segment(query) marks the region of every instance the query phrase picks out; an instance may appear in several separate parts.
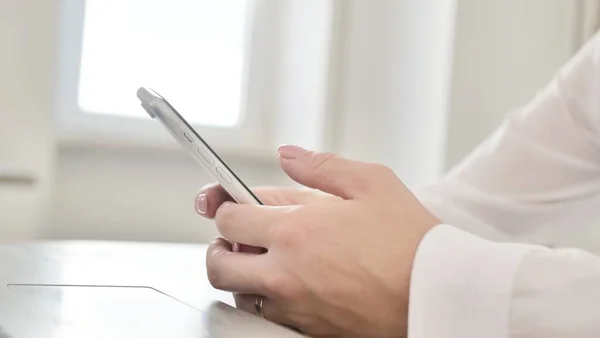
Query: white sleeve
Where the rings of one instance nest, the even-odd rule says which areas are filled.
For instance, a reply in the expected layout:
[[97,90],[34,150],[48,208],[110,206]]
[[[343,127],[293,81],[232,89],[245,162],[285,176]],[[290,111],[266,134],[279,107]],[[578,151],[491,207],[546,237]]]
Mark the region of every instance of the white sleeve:
[[562,231],[572,231],[572,225],[582,226],[600,214],[600,35],[597,35],[553,77],[552,81],[528,104],[508,114],[503,125],[440,182],[415,193],[422,202],[427,207],[443,221],[489,239],[532,242],[532,235],[549,228],[554,235]]
[[440,225],[429,232],[419,246],[412,270],[409,311],[408,338],[569,338],[600,337],[600,258],[578,250],[553,250],[538,246],[492,242],[447,225]]
[[600,214],[600,34],[594,37],[553,79],[529,104],[509,114],[501,127],[441,182],[416,194],[423,204],[447,224],[436,227],[427,234],[419,246],[412,269],[409,311],[409,338],[567,338],[600,337],[600,258],[578,250],[553,250],[538,246],[508,242],[533,242],[534,234],[546,230],[560,236],[560,231],[576,231]]

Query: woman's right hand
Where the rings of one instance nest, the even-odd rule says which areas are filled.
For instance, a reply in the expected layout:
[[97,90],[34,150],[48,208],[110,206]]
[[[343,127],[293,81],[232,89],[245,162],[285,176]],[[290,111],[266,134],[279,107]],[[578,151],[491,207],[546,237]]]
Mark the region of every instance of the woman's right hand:
[[[327,194],[317,190],[301,189],[277,187],[260,187],[252,189],[253,193],[266,205],[275,206],[306,205],[316,203],[326,203],[333,200],[339,200],[339,197]],[[197,212],[202,216],[208,219],[214,219],[217,210],[224,202],[233,200],[221,185],[215,183],[206,186],[202,188],[195,201],[195,207]],[[239,251],[258,254],[263,253],[265,249],[248,246],[243,244],[239,246]]]
[[[305,205],[309,204],[326,202],[339,199],[339,197],[326,194],[317,190],[301,189],[277,187],[258,187],[251,190],[265,205],[276,206]],[[195,201],[196,211],[202,216],[209,219],[213,219],[217,210],[224,202],[233,200],[221,185],[215,183],[206,186],[202,188]]]

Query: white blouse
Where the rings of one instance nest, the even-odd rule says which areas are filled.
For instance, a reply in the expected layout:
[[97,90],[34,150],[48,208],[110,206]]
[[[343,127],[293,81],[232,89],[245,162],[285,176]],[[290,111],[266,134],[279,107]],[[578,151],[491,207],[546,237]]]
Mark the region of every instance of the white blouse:
[[553,249],[525,243],[532,234],[549,229],[558,234],[562,231],[578,231],[584,225],[600,216],[600,35],[596,35],[582,50],[557,73],[549,85],[539,92],[529,104],[508,114],[502,126],[439,183],[416,193],[423,203],[445,223],[431,230],[420,244],[414,264],[411,283],[409,317],[409,338],[559,338],[600,337],[600,258],[578,249]]

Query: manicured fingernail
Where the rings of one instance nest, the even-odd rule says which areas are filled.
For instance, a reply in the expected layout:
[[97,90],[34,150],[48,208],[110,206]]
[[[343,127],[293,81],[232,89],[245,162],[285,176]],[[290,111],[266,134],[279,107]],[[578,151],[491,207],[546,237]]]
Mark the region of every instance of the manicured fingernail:
[[206,214],[207,210],[207,198],[205,194],[201,194],[197,196],[195,203],[196,210],[199,214],[203,215]]
[[295,159],[301,155],[306,152],[306,150],[300,147],[292,145],[283,145],[279,147],[278,146],[278,151],[281,157],[285,159]]

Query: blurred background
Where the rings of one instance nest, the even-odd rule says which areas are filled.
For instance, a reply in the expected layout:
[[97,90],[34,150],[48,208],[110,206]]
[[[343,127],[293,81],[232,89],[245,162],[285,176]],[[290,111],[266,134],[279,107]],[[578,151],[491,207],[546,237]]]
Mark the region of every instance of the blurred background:
[[[205,242],[217,235],[213,225],[197,216],[192,205],[198,188],[212,181],[156,121],[151,121],[137,102],[136,91],[139,86],[152,87],[168,99],[195,127],[249,185],[293,185],[277,166],[276,146],[285,142],[391,166],[411,188],[435,181],[470,151],[497,126],[507,112],[524,104],[595,31],[600,17],[600,1],[496,0],[167,0],[0,0],[0,239],[25,240],[33,238]],[[600,230],[597,235],[581,234],[565,240],[600,252]]]

